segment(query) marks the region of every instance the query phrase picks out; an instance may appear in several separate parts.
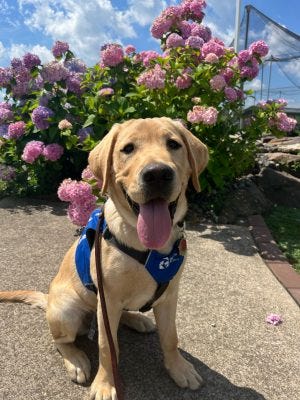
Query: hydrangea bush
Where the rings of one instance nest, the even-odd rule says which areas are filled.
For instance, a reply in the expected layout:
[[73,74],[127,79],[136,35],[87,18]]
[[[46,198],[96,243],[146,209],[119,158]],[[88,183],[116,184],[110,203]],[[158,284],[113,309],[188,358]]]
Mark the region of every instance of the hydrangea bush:
[[56,190],[60,181],[65,178],[57,192],[61,200],[70,202],[69,216],[77,225],[83,225],[90,211],[95,207],[99,194],[100,183],[86,169],[81,178],[81,171],[86,166],[87,154],[115,123],[132,118],[164,116],[179,120],[208,146],[210,151],[210,161],[207,169],[201,178],[201,185],[204,190],[221,187],[227,182],[249,170],[254,162],[255,142],[263,133],[270,132],[276,135],[293,130],[297,122],[283,113],[284,100],[262,102],[255,107],[252,115],[240,124],[243,106],[247,97],[251,92],[242,90],[243,84],[254,79],[259,74],[259,65],[268,52],[268,46],[262,41],[253,42],[249,48],[236,54],[233,49],[225,46],[202,22],[206,5],[205,0],[184,0],[179,5],[166,8],[154,21],[151,30],[152,36],[161,42],[161,52],[151,51],[137,52],[132,44],[124,48],[116,43],[105,44],[101,49],[99,63],[90,69],[80,60],[76,59],[66,42],[56,42],[52,49],[54,60],[42,66],[38,57],[28,53],[21,59],[13,59],[9,68],[0,68],[0,86],[6,90],[5,102],[0,104],[0,178],[19,191],[43,192]]

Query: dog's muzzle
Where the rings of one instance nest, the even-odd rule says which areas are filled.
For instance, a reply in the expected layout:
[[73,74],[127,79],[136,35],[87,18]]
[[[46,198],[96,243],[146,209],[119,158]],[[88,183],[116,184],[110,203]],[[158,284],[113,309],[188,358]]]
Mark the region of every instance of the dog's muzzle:
[[167,200],[169,199],[173,189],[175,178],[175,173],[173,169],[169,166],[165,164],[161,163],[152,163],[145,166],[140,173],[139,177],[140,185],[142,189],[145,194],[145,203],[153,199],[160,198]]

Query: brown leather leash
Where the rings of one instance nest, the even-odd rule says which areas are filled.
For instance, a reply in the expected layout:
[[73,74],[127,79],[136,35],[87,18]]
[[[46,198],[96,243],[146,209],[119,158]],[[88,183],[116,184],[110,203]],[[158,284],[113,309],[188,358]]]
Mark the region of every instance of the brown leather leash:
[[118,367],[116,352],[113,339],[111,332],[106,303],[104,292],[103,278],[101,258],[101,246],[102,236],[101,227],[103,223],[104,219],[104,212],[102,212],[98,222],[95,238],[95,260],[97,277],[98,291],[100,299],[101,307],[105,330],[106,333],[110,351],[112,369],[115,387],[118,400],[124,400],[124,394],[123,385],[119,374]]

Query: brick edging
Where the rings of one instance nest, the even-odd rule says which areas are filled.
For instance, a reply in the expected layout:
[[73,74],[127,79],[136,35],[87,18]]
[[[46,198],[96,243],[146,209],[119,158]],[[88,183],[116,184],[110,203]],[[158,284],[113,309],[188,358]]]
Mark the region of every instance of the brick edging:
[[270,231],[261,215],[254,215],[249,217],[248,218],[250,231],[261,256],[263,260],[268,267],[278,280],[285,288],[300,307],[300,274],[296,272],[278,247]]

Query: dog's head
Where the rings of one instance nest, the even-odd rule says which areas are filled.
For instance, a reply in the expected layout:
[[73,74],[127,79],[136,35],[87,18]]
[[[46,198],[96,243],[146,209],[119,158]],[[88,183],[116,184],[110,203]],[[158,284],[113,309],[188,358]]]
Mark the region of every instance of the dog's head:
[[126,220],[132,225],[136,225],[141,242],[148,248],[160,248],[167,240],[170,234],[173,218],[175,213],[174,222],[178,222],[183,216],[186,210],[185,192],[190,178],[196,191],[200,190],[198,177],[208,163],[208,152],[206,146],[190,132],[179,122],[166,118],[142,119],[130,120],[121,124],[115,124],[111,130],[97,146],[91,152],[89,158],[89,164],[93,174],[103,182],[102,192],[108,192],[113,201]]

